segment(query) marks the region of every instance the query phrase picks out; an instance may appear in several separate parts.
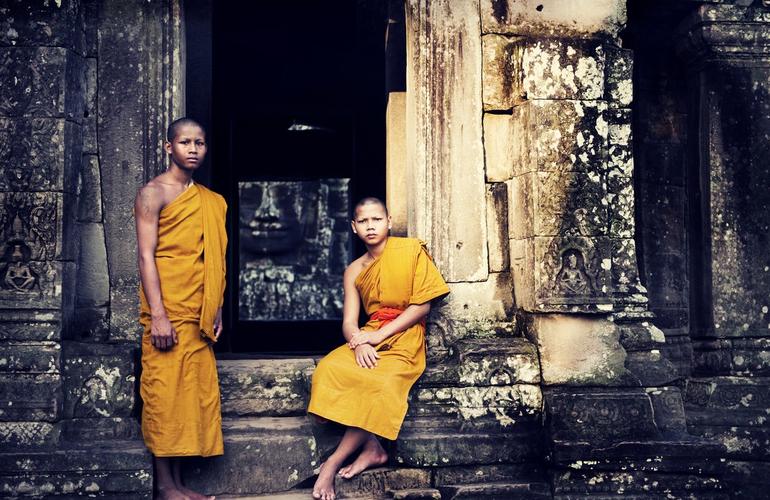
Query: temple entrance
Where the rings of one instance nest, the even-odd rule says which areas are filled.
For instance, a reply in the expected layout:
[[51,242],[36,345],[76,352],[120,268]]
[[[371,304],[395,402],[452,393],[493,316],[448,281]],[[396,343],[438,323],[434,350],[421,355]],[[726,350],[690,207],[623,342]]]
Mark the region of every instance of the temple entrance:
[[305,0],[244,3],[235,8],[208,0],[188,0],[185,5],[187,45],[187,115],[201,120],[209,131],[210,156],[197,179],[225,196],[229,206],[228,217],[229,250],[228,281],[224,310],[227,335],[218,349],[227,352],[318,353],[341,344],[342,274],[347,263],[364,248],[352,238],[348,224],[351,204],[363,196],[385,197],[385,114],[387,95],[386,54],[387,3],[375,2],[314,2]]

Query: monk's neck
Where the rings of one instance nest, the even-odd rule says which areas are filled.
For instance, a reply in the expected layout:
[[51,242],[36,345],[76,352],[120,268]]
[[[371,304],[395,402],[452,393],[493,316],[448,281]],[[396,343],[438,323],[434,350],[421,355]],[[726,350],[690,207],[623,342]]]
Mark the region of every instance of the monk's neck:
[[178,183],[186,187],[190,185],[192,181],[192,172],[179,167],[175,164],[173,162],[167,171],[168,178],[173,182]]
[[381,256],[385,249],[387,242],[388,238],[386,238],[376,245],[367,245],[367,252],[371,258],[373,260]]

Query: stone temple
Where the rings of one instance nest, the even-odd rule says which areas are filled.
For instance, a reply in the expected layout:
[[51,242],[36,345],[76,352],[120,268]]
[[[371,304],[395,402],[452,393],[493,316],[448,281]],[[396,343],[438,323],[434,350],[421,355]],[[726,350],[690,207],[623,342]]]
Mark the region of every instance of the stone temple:
[[[210,129],[211,159],[198,180],[222,193],[230,205],[226,337],[218,346],[226,456],[187,464],[195,486],[229,498],[306,498],[316,469],[334,442],[335,430],[314,424],[305,415],[311,373],[320,355],[340,341],[333,307],[304,322],[280,310],[265,318],[258,308],[239,308],[241,290],[262,301],[265,288],[238,286],[239,269],[270,273],[270,267],[249,266],[256,246],[238,240],[239,186],[298,183],[314,194],[325,232],[304,239],[329,242],[324,263],[333,277],[360,250],[344,231],[351,202],[368,193],[387,197],[396,233],[423,238],[453,293],[429,315],[428,369],[411,393],[409,414],[387,466],[336,484],[343,497],[476,499],[555,498],[767,498],[770,473],[770,2],[762,0],[446,0],[217,2],[212,0],[0,0],[0,497],[151,499],[154,473],[140,433],[138,283],[132,204],[137,188],[166,167],[161,141],[170,120],[190,113]],[[311,265],[295,275],[315,276]]]

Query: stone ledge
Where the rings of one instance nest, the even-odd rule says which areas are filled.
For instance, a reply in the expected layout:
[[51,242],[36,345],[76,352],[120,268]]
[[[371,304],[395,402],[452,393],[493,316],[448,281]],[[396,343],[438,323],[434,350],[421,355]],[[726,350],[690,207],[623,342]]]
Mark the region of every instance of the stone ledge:
[[503,499],[508,500],[551,499],[551,486],[547,483],[511,483],[502,482],[498,483],[482,483],[467,485],[449,485],[440,487],[441,498],[452,500],[468,499],[472,500],[479,499]]

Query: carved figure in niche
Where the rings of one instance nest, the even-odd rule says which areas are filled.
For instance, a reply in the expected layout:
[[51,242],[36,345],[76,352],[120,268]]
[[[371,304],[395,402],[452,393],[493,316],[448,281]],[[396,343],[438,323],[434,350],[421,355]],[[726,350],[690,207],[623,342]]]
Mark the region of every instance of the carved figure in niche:
[[4,266],[2,273],[2,288],[16,292],[31,292],[36,286],[38,281],[38,277],[30,268],[28,264],[31,257],[31,251],[24,241],[21,221],[17,215],[12,225],[11,237],[6,245],[3,257],[3,261],[9,263]]
[[349,253],[349,235],[347,229],[348,179],[325,179],[314,181],[259,181],[239,183],[239,318],[243,320],[302,320],[337,319],[341,317],[342,303],[342,292],[339,286]]
[[556,284],[563,293],[574,295],[587,295],[591,293],[593,289],[590,282],[590,278],[586,270],[585,263],[585,259],[582,253],[575,249],[569,249],[562,253],[561,258],[561,267],[556,276]]

